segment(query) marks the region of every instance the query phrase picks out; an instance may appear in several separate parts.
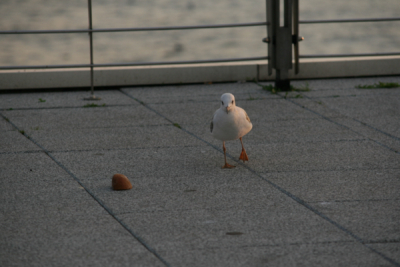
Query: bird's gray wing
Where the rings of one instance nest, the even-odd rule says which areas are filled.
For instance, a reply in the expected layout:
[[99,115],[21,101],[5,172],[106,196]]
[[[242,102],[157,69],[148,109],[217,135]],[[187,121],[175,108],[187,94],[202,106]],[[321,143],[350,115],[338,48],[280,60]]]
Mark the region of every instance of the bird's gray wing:
[[214,113],[214,114],[210,124],[210,131],[212,134],[213,128],[213,122],[215,115],[217,111]]

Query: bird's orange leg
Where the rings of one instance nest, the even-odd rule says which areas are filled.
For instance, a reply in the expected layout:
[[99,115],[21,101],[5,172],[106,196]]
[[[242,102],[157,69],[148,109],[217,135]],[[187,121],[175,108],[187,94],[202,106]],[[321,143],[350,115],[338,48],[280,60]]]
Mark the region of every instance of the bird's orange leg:
[[223,140],[223,149],[224,153],[225,165],[221,167],[224,168],[235,168],[236,166],[231,165],[227,163],[226,156],[226,150],[225,143]]
[[247,161],[249,160],[246,152],[243,145],[242,138],[241,136],[240,139],[239,137],[242,146],[242,150],[241,154],[239,158],[239,160],[243,160],[243,162]]

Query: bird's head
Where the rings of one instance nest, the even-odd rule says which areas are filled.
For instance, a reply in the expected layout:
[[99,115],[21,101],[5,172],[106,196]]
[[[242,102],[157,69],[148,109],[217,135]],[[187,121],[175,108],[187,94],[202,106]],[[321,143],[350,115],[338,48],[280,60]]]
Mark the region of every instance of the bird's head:
[[230,93],[226,93],[221,96],[221,108],[223,109],[228,113],[236,106],[235,99],[234,95],[233,95]]

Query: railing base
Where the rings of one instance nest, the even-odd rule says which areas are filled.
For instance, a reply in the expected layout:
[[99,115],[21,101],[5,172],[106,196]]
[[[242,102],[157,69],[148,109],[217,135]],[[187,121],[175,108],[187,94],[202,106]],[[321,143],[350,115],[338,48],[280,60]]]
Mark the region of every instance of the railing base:
[[290,91],[290,80],[276,80],[275,83],[275,87],[278,88],[282,91]]
[[[253,80],[266,81],[275,81],[275,75],[268,76],[268,66],[266,61],[254,61],[250,62],[224,63],[176,65],[143,67],[95,68],[94,73],[94,87],[119,87],[149,85],[176,84],[249,81]],[[400,56],[395,57],[328,59],[305,59],[301,61],[301,72],[295,76],[293,69],[289,71],[289,80],[350,77],[400,75]],[[57,70],[36,70],[0,71],[0,90],[37,89],[90,88],[90,69],[69,70],[65,69]]]

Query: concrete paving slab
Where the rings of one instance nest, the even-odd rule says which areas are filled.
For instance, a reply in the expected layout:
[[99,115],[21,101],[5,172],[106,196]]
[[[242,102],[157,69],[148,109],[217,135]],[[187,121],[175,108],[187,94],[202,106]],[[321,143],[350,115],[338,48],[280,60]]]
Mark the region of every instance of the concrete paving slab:
[[133,264],[140,266],[152,265],[157,266],[163,265],[150,253],[117,222],[70,176],[43,153],[31,153],[29,154],[14,154],[0,155],[1,174],[0,191],[0,230],[1,234],[0,247],[0,261],[2,266],[41,266],[45,265],[64,266],[78,265],[83,266],[117,266]]
[[356,132],[363,136],[364,138],[368,138],[377,142],[395,151],[400,151],[400,138],[397,137],[370,125],[364,123],[358,120],[355,120],[351,118],[338,118],[334,120],[340,124],[350,128],[351,130]]
[[[58,166],[44,153],[20,153],[18,154],[4,154],[0,155],[0,174],[2,178],[0,181],[0,188],[1,192],[0,199],[0,208],[3,218],[6,218],[23,214],[24,218],[47,217],[58,216],[64,213],[73,213],[84,216],[85,212],[80,214],[78,210],[82,210],[93,206],[93,200],[84,190],[81,186],[77,183],[62,169]],[[101,212],[100,208],[97,212]]]
[[[339,110],[347,116],[361,121],[390,134],[395,136],[400,139],[400,120],[398,119],[400,116],[400,95],[395,96],[391,95],[379,95],[379,97],[373,96],[367,96],[360,98],[352,99],[346,98],[340,99],[336,98],[334,99],[324,100],[324,103],[333,109]],[[353,104],[357,101],[357,105]]]
[[37,151],[41,149],[37,147],[37,146],[30,141],[22,134],[16,130],[12,130],[10,131],[0,132],[0,153],[12,152],[33,151]]
[[286,100],[281,98],[281,99],[266,100],[254,101],[247,101],[240,105],[244,109],[245,109],[251,120],[253,122],[263,123],[271,121],[280,120],[290,120],[309,119],[318,118],[316,115],[306,110],[300,106],[294,105]]
[[[63,170],[52,164],[47,155],[46,155],[41,151],[35,151],[31,152],[9,153],[0,154],[0,169],[3,180],[2,181],[4,186],[9,183],[13,183],[18,184],[18,179],[23,179],[24,176],[29,175],[33,182],[35,180],[51,181],[53,180],[58,181],[64,179],[66,174]],[[45,172],[46,169],[48,173]],[[6,178],[8,179],[6,183]]]
[[[134,163],[123,167],[119,159],[126,157],[127,152],[118,153],[114,151],[107,152],[101,162],[97,162],[95,167],[98,171],[95,176],[90,176],[86,168],[90,168],[91,161],[87,160],[89,152],[73,152],[67,154],[72,154],[80,163],[81,168],[67,164],[66,166],[78,176],[84,184],[118,214],[134,211],[183,210],[211,208],[220,209],[225,208],[229,209],[241,206],[258,207],[265,205],[260,203],[268,203],[284,202],[280,193],[270,187],[266,182],[254,175],[248,170],[244,169],[234,172],[227,172],[218,166],[210,167],[211,161],[202,162],[198,158],[204,156],[197,149],[185,148],[176,149],[164,148],[159,150],[152,158],[152,152],[144,152],[145,156],[138,157]],[[128,176],[133,185],[134,189],[124,192],[116,192],[111,190],[111,178],[114,173],[109,170],[117,166],[121,166],[121,172]],[[53,154],[62,162],[67,161],[63,152]],[[172,174],[167,170],[167,166],[178,171]],[[185,157],[178,156],[185,153]],[[151,165],[150,160],[156,162]],[[144,161],[145,157],[149,160]]]
[[[253,124],[259,123],[259,124],[272,121],[281,120],[313,119],[318,118],[318,116],[300,107],[281,99],[276,99],[272,100],[243,101],[236,104],[246,110]],[[213,115],[220,106],[219,101],[212,104],[196,103],[172,104],[160,104],[148,105],[153,109],[166,116],[168,118],[173,121],[178,123],[184,127],[187,125],[195,124],[199,124],[209,128]]]
[[3,114],[19,127],[27,130],[34,131],[62,129],[70,130],[71,129],[96,128],[113,128],[146,125],[156,125],[170,123],[141,105],[130,106],[83,108],[37,109],[31,110],[20,110],[4,111]]
[[300,94],[305,97],[310,98],[321,98],[321,100],[325,98],[350,97],[362,97],[372,95],[383,95],[388,94],[395,95],[399,94],[399,88],[392,88],[386,89],[387,88],[366,89],[356,87],[358,86],[371,86],[380,83],[378,82],[387,83],[400,83],[400,79],[397,77],[380,77],[378,78],[354,79],[321,80],[298,81],[294,81],[290,84],[297,88],[304,88],[307,84],[310,91],[296,92],[291,92],[291,94]]
[[[279,120],[273,121],[263,124],[257,122],[253,122],[253,129],[243,138],[245,146],[249,144],[257,145],[255,144],[288,143],[294,143],[299,142],[301,143],[310,142],[354,140],[359,140],[365,138],[363,136],[353,132],[346,128],[321,118],[322,119],[310,119],[288,120]],[[217,146],[222,146],[222,142],[212,137],[209,127],[201,124],[196,125],[184,125],[183,127],[187,130],[195,134],[205,140]],[[235,143],[240,144],[240,141],[229,141],[225,143]]]
[[398,189],[400,186],[400,182],[398,178],[399,169],[374,169],[370,170],[358,169],[359,170],[327,171],[305,171],[301,172],[297,171],[289,172],[262,174],[265,178],[290,192],[294,195],[308,202],[319,202],[324,203],[350,201],[356,201],[400,199],[400,193]]
[[289,244],[278,246],[258,246],[216,247],[200,249],[164,251],[159,252],[167,258],[172,258],[172,264],[175,266],[268,266],[372,266],[391,266],[389,263],[359,244],[350,242],[340,242],[334,243],[328,242],[326,243],[304,244]]
[[14,129],[11,124],[6,121],[6,120],[1,117],[0,118],[0,132],[9,131],[14,130]]
[[[399,159],[397,154],[370,141],[355,141],[349,142],[347,141],[339,142],[321,142],[298,144],[282,143],[263,145],[248,145],[246,149],[251,160],[247,164],[256,171],[268,173],[275,172],[329,170],[375,169],[384,169],[398,168]],[[240,148],[236,151],[231,151],[232,155],[240,155]]]
[[[165,95],[158,97],[150,98],[146,97],[140,98],[135,98],[146,104],[173,104],[196,103],[203,103],[203,105],[208,105],[211,103],[220,103],[220,98],[222,94],[227,93],[227,91],[222,91],[216,94],[198,95],[192,95],[185,97],[177,97],[173,96]],[[249,93],[236,93],[234,94],[236,101],[240,102],[242,101],[271,99],[275,99],[279,98],[279,96],[267,93],[261,90]],[[128,94],[134,98],[134,94],[130,94],[128,90]]]
[[150,253],[118,224],[109,216],[98,216],[88,213],[84,216],[65,214],[58,217],[54,216],[46,219],[38,218],[10,217],[1,223],[2,238],[0,242],[0,257],[2,266],[84,266],[164,266],[154,255]]
[[317,99],[312,99],[304,97],[305,98],[289,98],[288,101],[295,105],[297,105],[303,108],[308,112],[313,114],[320,118],[326,118],[331,119],[335,118],[340,118],[342,119],[347,117],[346,115],[337,110],[331,108],[327,105],[321,100]]
[[90,92],[79,91],[73,92],[34,92],[21,94],[17,93],[4,94],[0,94],[0,109],[41,108],[66,107],[82,107],[85,105],[93,103],[99,105],[139,105],[139,103],[127,97],[117,90],[109,90],[107,91],[96,91],[94,94],[102,99],[98,101],[88,101],[83,99],[90,96]]
[[[268,206],[263,209],[252,208],[222,209],[213,209],[181,210],[165,212],[152,212],[148,213],[136,212],[119,215],[126,224],[130,225],[146,242],[154,244],[157,251],[176,250],[190,250],[196,248],[200,249],[218,247],[258,246],[267,245],[282,245],[286,243],[308,242],[348,241],[352,238],[316,215],[304,209],[299,209],[287,204],[285,210]],[[159,225],[160,220],[165,222]]]
[[[174,247],[173,251],[181,251],[188,247],[193,249],[184,254],[192,253],[194,248],[198,249],[204,245],[198,244],[192,245],[186,243],[194,236],[196,237],[194,242],[205,236],[207,242],[204,246],[213,246],[210,235],[202,230],[198,234],[190,219],[186,226],[182,219],[186,220],[192,216],[196,218],[195,224],[203,221],[206,225],[228,220],[229,216],[223,213],[229,211],[233,212],[232,216],[238,216],[242,218],[246,218],[252,223],[266,216],[273,219],[274,224],[280,225],[285,224],[276,222],[285,210],[295,202],[291,200],[283,199],[276,203],[277,197],[275,192],[269,192],[257,185],[260,181],[251,177],[235,175],[225,178],[221,169],[222,177],[207,175],[201,177],[191,176],[164,177],[148,176],[144,178],[138,177],[133,178],[134,189],[120,193],[110,190],[110,178],[93,180],[82,178],[85,183],[106,203],[128,224],[131,220],[136,224],[132,226],[142,238],[148,237],[162,239],[157,241],[147,240],[147,242],[160,244],[165,240],[168,248]],[[183,222],[185,226],[175,226],[165,232],[173,236],[163,237],[165,233],[160,229],[154,231],[153,226],[160,221],[172,222],[175,218],[177,225]],[[171,244],[171,240],[177,237],[190,239],[182,241],[185,246]],[[297,219],[305,216],[304,212],[298,214],[290,209],[289,213],[294,214]],[[156,251],[165,251],[166,255],[175,253],[158,246]],[[229,225],[232,232],[232,222],[241,221],[237,219],[231,219]],[[223,236],[219,227],[217,233],[211,232],[216,236]],[[272,225],[266,233],[279,233],[279,230],[271,231]],[[171,159],[166,165],[176,168]],[[252,242],[257,239],[253,235],[248,239]],[[164,158],[169,149],[165,149],[165,154],[159,157]],[[241,216],[242,211],[251,213]],[[202,192],[206,188],[212,192]],[[283,232],[293,233],[293,229]],[[257,201],[262,203],[253,203],[251,199]],[[139,220],[142,226],[136,226]],[[266,240],[275,240],[269,236]],[[303,235],[306,231],[300,228]],[[275,239],[282,241],[280,236]],[[258,219],[252,218],[252,213]],[[278,208],[279,214],[274,213]],[[213,197],[217,201],[210,201]],[[221,216],[216,220],[214,216]],[[191,232],[187,234],[183,229]],[[58,158],[61,154],[55,154]],[[295,227],[299,227],[300,221]],[[261,236],[258,232],[255,236]],[[180,258],[175,255],[174,259]],[[222,193],[217,194],[220,189]],[[157,154],[161,153],[159,149]],[[149,231],[144,233],[140,231]],[[113,165],[112,161],[108,162]],[[274,198],[270,199],[273,194]],[[189,153],[181,151],[185,154]]]
[[390,76],[386,77],[382,76],[383,77],[365,77],[359,78],[337,79],[319,79],[303,81],[293,81],[291,84],[296,87],[300,87],[307,83],[312,92],[319,90],[346,90],[353,89],[359,85],[372,85],[380,82],[391,83],[400,83],[400,77],[396,76]]
[[336,221],[366,241],[378,241],[384,243],[393,240],[400,240],[400,199],[394,200],[342,202],[324,202],[313,205],[329,217]]
[[[150,176],[144,177],[129,177],[134,186],[134,188],[128,192],[116,192],[111,190],[111,180],[108,176],[103,179],[91,180],[82,179],[87,187],[89,188],[105,203],[117,214],[121,214],[142,211],[147,212],[168,211],[185,210],[210,209],[237,209],[249,207],[263,209],[270,205],[276,205],[280,198],[276,196],[276,192],[271,192],[271,188],[265,185],[262,180],[257,183],[247,182],[251,185],[229,184],[234,179],[228,180],[227,178],[218,176],[202,176],[194,175],[191,177],[165,177],[155,178]],[[215,185],[214,180],[222,180],[219,185]],[[244,180],[251,180],[251,177],[245,176]],[[263,201],[258,200],[262,195]]]
[[394,240],[395,241],[384,243],[378,243],[368,244],[368,246],[379,251],[383,253],[392,259],[393,259],[397,262],[400,262],[400,247],[396,241]]
[[78,216],[85,216],[88,212],[94,214],[106,216],[108,214],[103,210],[98,208],[93,199],[85,192],[84,188],[80,187],[75,181],[71,181],[71,177],[66,177],[62,180],[58,179],[50,181],[34,180],[30,179],[30,177],[25,175],[23,179],[8,179],[1,182],[2,189],[7,188],[7,191],[2,191],[0,198],[2,204],[0,208],[1,217],[5,220],[12,218],[23,218],[24,220],[37,219],[47,220],[49,218],[59,217],[65,214],[74,214]]
[[211,103],[194,103],[172,104],[149,104],[148,106],[153,109],[162,114],[172,121],[177,123],[182,126],[189,124],[200,124],[209,126],[215,110],[219,108],[219,102]]
[[[95,169],[99,168],[97,176],[91,177],[85,167],[90,167],[91,161],[86,159],[89,152],[75,153],[73,157],[80,162],[81,169],[77,169],[72,166],[66,166],[77,174],[88,187],[105,203],[115,212],[124,218],[128,213],[136,219],[146,216],[155,216],[154,214],[162,213],[163,220],[170,221],[166,214],[178,211],[193,211],[196,215],[199,210],[220,212],[233,211],[239,214],[241,210],[251,210],[260,219],[266,216],[274,221],[279,220],[280,216],[291,204],[282,199],[283,195],[275,190],[270,191],[268,184],[246,171],[228,173],[218,167],[210,168],[206,166],[201,169],[191,169],[198,163],[188,159],[180,159],[176,156],[179,152],[186,155],[190,154],[190,150],[177,150],[176,155],[169,149],[159,149],[153,159],[161,164],[155,166],[138,164],[139,158],[135,166],[124,166],[119,160],[127,157],[123,154],[119,154],[114,151],[100,163],[93,167]],[[388,183],[373,180],[373,177],[364,182],[360,183],[359,179],[366,180],[361,173],[360,178],[346,175],[348,187],[355,186],[354,190],[345,190],[334,182],[325,180],[315,184],[316,190],[320,190],[322,201],[328,201],[332,198],[336,200],[344,199],[348,200],[358,196],[352,194],[359,191],[366,198],[371,188],[375,191],[380,190],[373,185],[382,183],[380,195],[384,195],[383,190],[397,185],[389,179]],[[321,201],[317,196],[312,195],[315,180],[301,183],[302,179],[298,176],[294,177],[298,182],[289,181],[284,184],[276,182],[283,177],[279,176],[273,181],[295,195],[301,197],[308,201]],[[124,192],[115,192],[111,190],[111,175],[105,175],[111,167],[118,164],[124,168],[122,172],[130,178],[134,188]],[[152,223],[146,223],[146,228],[162,219],[157,215]],[[174,174],[168,175],[167,166],[178,171]],[[302,194],[300,189],[296,188],[300,184],[304,192],[308,187],[308,195]],[[65,161],[61,153],[55,155],[61,162]],[[397,197],[395,189],[386,191]],[[216,221],[205,216],[202,221]],[[250,218],[250,215],[240,215],[240,218]],[[330,190],[330,195],[323,199],[325,193]],[[185,218],[189,216],[174,215],[178,218]],[[186,163],[188,168],[187,172],[183,171]],[[299,216],[303,216],[306,212],[302,212]],[[164,158],[164,162],[157,160]],[[171,240],[167,236],[164,240]],[[200,171],[203,175],[197,175]],[[285,207],[281,207],[282,203]]]
[[129,88],[124,88],[123,91],[147,104],[164,103],[174,103],[197,102],[203,102],[214,101],[218,104],[221,95],[228,92],[234,94],[238,100],[244,100],[244,99],[261,97],[266,98],[277,98],[277,96],[269,94],[264,94],[260,87],[251,81],[246,83],[228,84],[224,83],[205,85],[189,85],[169,86],[161,87]]
[[176,127],[169,125],[157,125],[153,126],[144,126],[120,128],[117,130],[113,128],[99,128],[93,129],[89,128],[81,129],[65,129],[46,131],[28,131],[28,135],[48,150],[55,151],[81,150],[122,149],[127,149],[137,147],[166,147],[173,146],[198,145],[199,141],[194,138],[188,138],[186,134]]
[[383,88],[375,89],[365,89],[351,88],[345,89],[340,88],[336,89],[314,90],[307,92],[301,92],[301,95],[308,98],[315,99],[319,99],[322,101],[325,99],[336,98],[341,97],[354,98],[360,98],[372,96],[383,95],[389,95],[398,96],[400,90],[395,88],[387,89]]
[[[360,110],[369,108],[365,105],[361,108],[356,108],[357,110],[347,111],[345,110],[349,108],[354,109],[353,106],[354,102],[349,99],[345,99],[342,101],[338,99],[332,99],[327,102],[306,99],[294,100],[295,102],[305,106],[324,117],[328,117],[333,123],[337,123],[346,127],[355,132],[360,134],[365,137],[376,141],[391,148],[396,151],[400,151],[400,137],[398,121],[396,113],[400,113],[397,110],[397,97],[387,97],[389,104],[385,109],[383,103],[379,104],[377,110],[371,112],[374,113],[381,113],[368,116],[369,111],[362,112],[358,111]],[[329,101],[333,102],[336,101],[341,105],[344,103],[349,103],[340,108],[337,108],[333,105],[329,104]],[[331,117],[332,112],[339,112],[343,115]],[[377,96],[368,96],[369,100],[374,98]],[[378,111],[383,108],[385,110]],[[356,114],[363,114],[361,116]]]
[[[383,266],[396,266],[399,239],[398,192],[399,154],[393,151],[399,146],[396,137],[397,115],[395,91],[363,91],[355,97],[345,95],[354,89],[355,85],[385,81],[379,78],[362,79],[314,80],[309,82],[310,92],[294,92],[285,99],[283,94],[273,95],[254,83],[134,88],[118,91],[101,91],[110,98],[105,107],[87,109],[78,104],[78,92],[49,93],[44,97],[40,93],[20,94],[21,103],[12,110],[2,107],[11,94],[0,96],[1,107],[9,119],[47,149],[55,159],[69,170],[69,174],[23,135],[10,129],[7,120],[0,135],[9,134],[8,138],[0,138],[7,148],[0,151],[0,166],[1,214],[0,265],[39,266],[47,265],[156,266],[163,264],[118,222],[119,218],[173,266]],[[224,160],[220,142],[209,135],[209,124],[213,113],[219,106],[219,97],[224,91],[237,94],[238,105],[246,109],[255,127],[243,140],[250,159],[244,166],[236,161],[241,151],[240,141],[227,142],[228,161],[238,166],[231,170],[221,169]],[[130,191],[111,191],[111,176],[116,173],[128,175],[134,187]],[[325,94],[340,90],[339,97],[321,98]],[[263,177],[281,187],[288,195],[272,187]],[[362,238],[365,244],[356,241],[346,230]],[[78,184],[72,176],[76,176],[94,197]],[[139,101],[150,103],[148,107],[139,105]],[[307,97],[319,93],[321,99]],[[385,77],[386,81],[400,79],[395,77]],[[306,205],[314,207],[318,212],[312,212]],[[183,129],[173,126],[171,122],[180,124]],[[380,253],[392,259],[390,264]],[[94,198],[102,202],[108,209],[101,206]],[[378,108],[369,111],[371,103]],[[6,103],[19,103],[17,98]],[[329,217],[326,221],[318,210]],[[302,87],[306,81],[297,81]],[[125,92],[137,98],[132,100]],[[340,224],[335,226],[329,219]]]
[[[336,109],[330,107],[322,101],[304,98],[302,99],[291,99],[289,100],[308,109],[309,111],[319,115],[319,117],[334,124],[340,125],[361,136],[364,138],[369,138],[391,148],[396,151],[400,151],[400,138],[382,130],[381,129],[370,124],[365,123],[362,118],[360,119],[350,115],[345,114],[341,109]],[[397,132],[397,120],[396,116],[386,116],[384,126],[396,132]],[[374,117],[372,116],[367,120],[372,120],[379,121],[379,116]]]
[[[240,175],[244,176],[249,173],[247,169],[243,168],[237,168],[232,172],[220,169],[224,161],[222,153],[208,146],[191,146],[185,147],[181,146],[171,147],[145,148],[141,148],[125,150],[97,151],[80,151],[58,152],[52,153],[56,158],[77,175],[86,181],[95,180],[105,180],[107,188],[109,188],[112,175],[116,173],[122,173],[131,178],[133,183],[144,182],[145,187],[154,186],[158,186],[159,180],[168,179],[170,186],[177,186],[182,181],[182,185],[186,185],[189,189],[201,181],[196,181],[193,185],[191,182],[190,176],[200,177],[225,177],[231,174]],[[220,179],[211,180],[218,184]],[[154,185],[150,185],[153,181]]]

